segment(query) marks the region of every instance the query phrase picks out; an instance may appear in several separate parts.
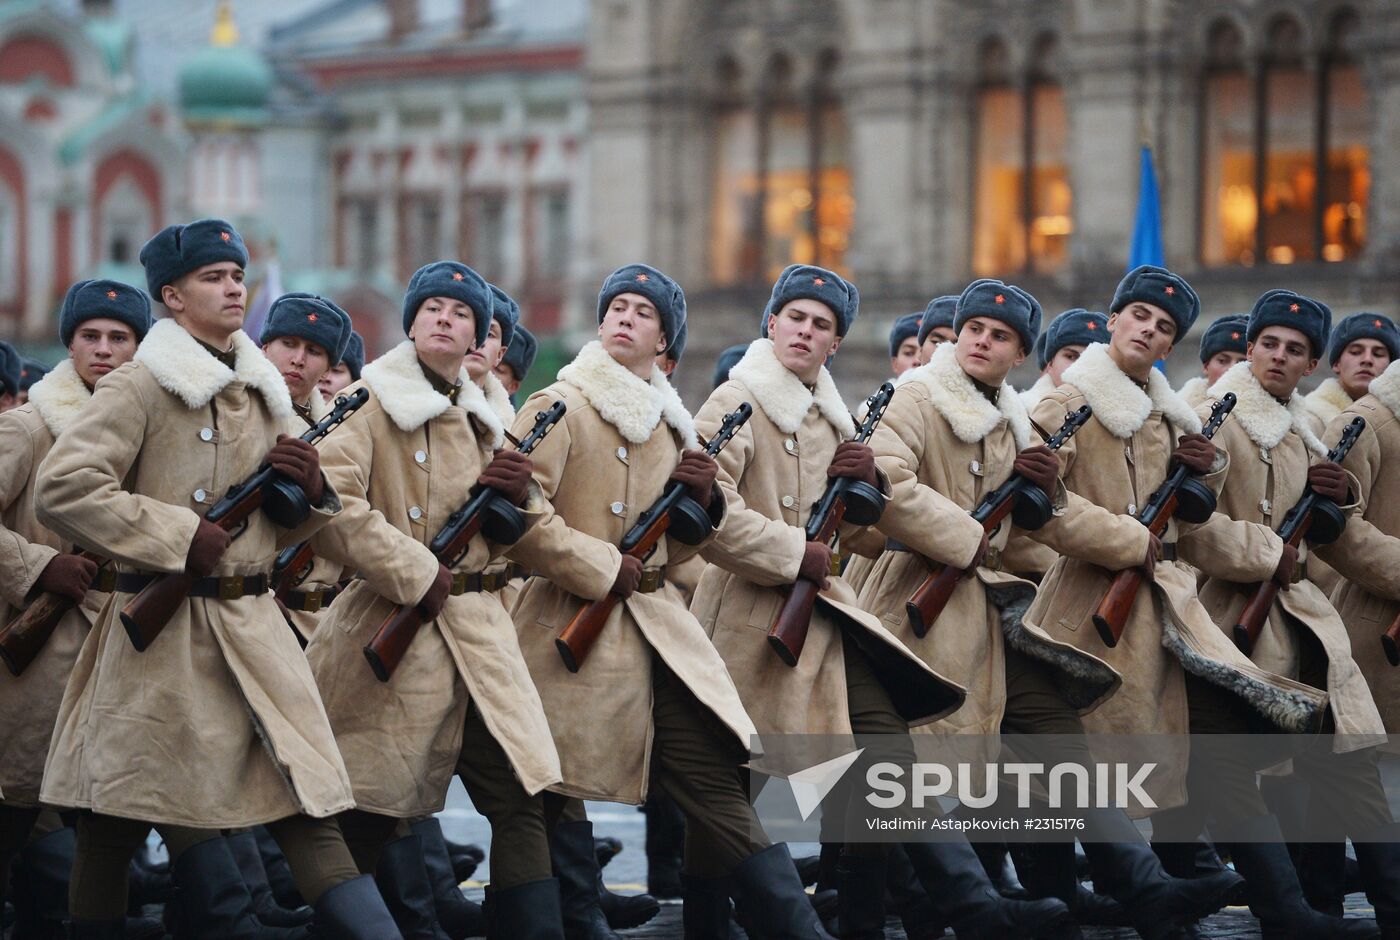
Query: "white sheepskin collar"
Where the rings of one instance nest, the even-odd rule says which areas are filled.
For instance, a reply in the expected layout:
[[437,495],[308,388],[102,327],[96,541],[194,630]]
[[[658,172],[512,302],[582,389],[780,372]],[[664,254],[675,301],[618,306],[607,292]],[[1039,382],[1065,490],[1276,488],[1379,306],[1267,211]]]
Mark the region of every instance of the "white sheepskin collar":
[[1231,415],[1259,447],[1271,450],[1283,440],[1291,429],[1296,431],[1310,450],[1318,454],[1326,454],[1327,450],[1308,425],[1307,410],[1303,397],[1293,393],[1286,407],[1263,388],[1251,369],[1249,360],[1236,363],[1208,390],[1209,397],[1218,399],[1231,392],[1238,398]]
[[1110,356],[1107,343],[1095,343],[1087,346],[1079,359],[1062,374],[1063,383],[1073,385],[1083,394],[1095,417],[1115,438],[1127,439],[1139,430],[1154,410],[1162,412],[1168,421],[1182,433],[1199,433],[1203,425],[1189,404],[1171,388],[1165,375],[1158,369],[1151,369],[1146,393],[1122,371]]
[[[436,390],[423,373],[413,341],[405,340],[363,368],[362,379],[375,395],[386,413],[397,427],[406,432],[411,432],[444,413],[452,404],[449,398]],[[504,442],[504,424],[487,402],[481,390],[468,377],[463,368],[458,377],[462,387],[458,391],[456,405],[478,420],[488,430],[491,448],[500,448]]]
[[987,399],[957,362],[955,343],[944,343],[937,346],[928,364],[907,370],[900,376],[897,385],[918,382],[927,389],[931,403],[945,419],[956,436],[965,443],[978,443],[993,430],[1003,417],[1007,420],[1018,449],[1025,448],[1030,443],[1031,427],[1026,407],[1018,393],[1008,384],[1002,383],[996,406]]
[[1334,418],[1348,408],[1354,402],[1335,377],[1329,377],[1304,398],[1308,411],[1318,418],[1324,427]]
[[1198,407],[1208,399],[1208,382],[1204,375],[1192,378],[1185,383],[1178,392],[1181,398],[1193,407]]
[[1396,416],[1400,418],[1400,359],[1390,364],[1381,375],[1372,380],[1368,388],[1368,392],[1373,395]]
[[1028,412],[1033,410],[1045,396],[1054,390],[1055,386],[1049,374],[1044,372],[1029,389],[1017,393]]
[[814,390],[809,390],[797,375],[784,366],[776,357],[772,340],[760,338],[751,343],[745,354],[730,372],[730,380],[742,382],[752,394],[756,403],[781,432],[793,435],[800,427],[814,403],[824,418],[835,428],[840,438],[849,439],[855,436],[855,424],[826,367],[821,368]]
[[144,365],[162,388],[179,398],[191,409],[203,408],[230,383],[240,380],[259,393],[273,416],[286,418],[294,413],[283,378],[250,337],[240,330],[233,334],[232,345],[235,356],[235,368],[231,369],[216,359],[171,317],[155,322],[133,358]]
[[496,414],[506,428],[514,423],[516,412],[510,400],[509,394],[503,385],[493,372],[487,372],[481,386],[487,404]]
[[643,380],[612,358],[603,348],[600,342],[595,340],[585,345],[573,360],[559,371],[557,379],[578,387],[601,418],[616,428],[624,439],[638,444],[648,441],[662,419],[681,436],[683,450],[699,446],[692,417],[662,371],[653,365],[650,381]]
[[82,409],[91,398],[92,394],[80,377],[71,359],[64,359],[29,389],[29,400],[53,436],[57,437],[72,424]]

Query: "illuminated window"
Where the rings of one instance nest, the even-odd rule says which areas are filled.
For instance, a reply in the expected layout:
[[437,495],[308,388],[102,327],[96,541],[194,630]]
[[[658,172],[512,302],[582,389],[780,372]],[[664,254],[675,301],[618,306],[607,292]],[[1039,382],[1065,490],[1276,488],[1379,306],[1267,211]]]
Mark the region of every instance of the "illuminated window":
[[1300,24],[1284,15],[1269,24],[1264,48],[1252,70],[1247,63],[1239,30],[1225,21],[1211,29],[1202,88],[1201,256],[1204,263],[1215,265],[1347,260],[1356,257],[1364,246],[1370,181],[1365,91],[1350,48],[1358,26],[1355,15],[1346,10],[1333,17],[1320,52],[1310,61]]
[[1067,159],[1068,122],[1064,94],[1053,73],[1055,39],[1047,34],[1037,41],[1028,71],[1018,80],[1011,75],[1005,45],[995,38],[984,43],[979,58],[979,79],[975,102],[974,226],[972,264],[977,275],[1000,275],[1020,271],[1052,272],[1062,269],[1068,261],[1072,222],[1072,198]]
[[774,56],[753,99],[742,91],[739,70],[730,59],[720,62],[715,119],[715,180],[710,233],[711,265],[716,283],[727,284],[774,279],[788,263],[812,263],[846,274],[845,257],[854,220],[854,201],[846,125],[830,85],[836,55],[823,53],[812,85],[799,93],[792,88],[791,66],[783,56]]

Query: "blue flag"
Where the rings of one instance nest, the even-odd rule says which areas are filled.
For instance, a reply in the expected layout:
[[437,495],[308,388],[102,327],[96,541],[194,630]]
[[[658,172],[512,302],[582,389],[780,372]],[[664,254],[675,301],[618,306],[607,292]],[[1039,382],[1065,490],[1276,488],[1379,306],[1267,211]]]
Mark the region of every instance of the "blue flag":
[[1128,260],[1128,271],[1142,264],[1165,266],[1165,262],[1161,226],[1160,201],[1150,146],[1144,145],[1141,149],[1141,163],[1139,196],[1134,230]]

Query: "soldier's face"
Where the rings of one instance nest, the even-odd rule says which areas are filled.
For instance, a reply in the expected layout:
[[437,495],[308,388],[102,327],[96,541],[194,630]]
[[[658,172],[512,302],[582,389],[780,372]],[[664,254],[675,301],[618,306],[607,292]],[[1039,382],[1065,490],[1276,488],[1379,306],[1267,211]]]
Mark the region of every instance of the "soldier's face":
[[664,350],[666,345],[661,315],[649,299],[637,293],[623,292],[610,301],[599,328],[600,341],[603,347],[614,359],[639,375],[648,372],[654,358]]
[[1248,345],[1247,353],[1253,373],[1265,390],[1274,397],[1284,399],[1290,396],[1302,377],[1313,374],[1319,360],[1314,356],[1307,336],[1298,330],[1281,326],[1270,326],[1263,329],[1253,342]]
[[1140,302],[1134,302],[1109,317],[1110,349],[1122,369],[1145,378],[1149,369],[1158,361],[1167,358],[1173,347],[1176,334],[1176,322],[1163,308]]
[[1063,372],[1079,359],[1086,347],[1081,344],[1071,344],[1060,348],[1048,363],[1045,372],[1050,376],[1052,383],[1056,386],[1061,385]]
[[1025,360],[1026,354],[1020,334],[1002,321],[986,317],[973,317],[964,323],[956,338],[956,358],[963,371],[984,384],[1000,386],[1011,369]]
[[1245,354],[1232,350],[1226,350],[1215,353],[1203,366],[1203,373],[1206,378],[1208,386],[1214,384],[1227,371],[1236,364],[1246,358]]
[[521,383],[516,377],[512,368],[503,362],[501,362],[492,370],[509,394],[513,395],[519,390]]
[[300,405],[308,402],[313,391],[330,366],[329,354],[324,347],[298,336],[283,336],[274,338],[262,347],[264,354],[281,373],[292,401]]
[[138,346],[134,332],[123,322],[110,318],[97,318],[84,321],[79,324],[68,347],[69,354],[80,377],[88,387],[94,386],[99,379],[132,359]]
[[493,317],[490,326],[486,342],[480,346],[474,348],[467,353],[465,367],[472,381],[480,385],[486,374],[494,369],[501,361],[506,350],[502,345],[502,331],[500,322]]
[[897,349],[896,355],[891,358],[892,372],[896,377],[911,368],[915,367],[920,364],[918,342],[916,337],[903,340]]
[[782,364],[808,384],[815,382],[826,359],[837,351],[842,339],[837,334],[837,317],[834,311],[823,302],[806,298],[789,301],[768,319],[768,336],[772,340],[775,355]]
[[219,348],[227,348],[229,339],[242,326],[246,310],[247,293],[243,268],[232,262],[221,262],[203,266],[162,288],[162,301],[180,325],[197,338]]
[[318,388],[324,399],[328,401],[354,381],[352,375],[347,365],[343,362],[325,371],[318,383]]
[[422,302],[414,318],[409,335],[423,360],[446,364],[462,360],[475,344],[476,316],[471,306],[457,299],[445,297],[431,297]]
[[1387,369],[1391,360],[1388,349],[1383,343],[1372,339],[1361,339],[1347,345],[1333,368],[1341,385],[1350,397],[1356,399],[1366,394],[1371,381]]
[[919,349],[919,364],[927,364],[931,359],[934,352],[940,344],[956,341],[956,335],[951,327],[945,326],[940,326],[932,329]]

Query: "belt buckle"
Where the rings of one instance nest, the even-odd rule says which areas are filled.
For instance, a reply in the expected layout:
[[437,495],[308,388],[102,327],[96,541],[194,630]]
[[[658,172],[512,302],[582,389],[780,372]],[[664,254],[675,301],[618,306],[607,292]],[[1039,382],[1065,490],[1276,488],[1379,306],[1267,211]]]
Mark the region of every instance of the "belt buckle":
[[218,596],[223,600],[233,600],[244,596],[244,577],[240,575],[219,578],[218,585]]
[[838,552],[833,552],[831,556],[831,560],[828,574],[832,576],[838,576],[841,572],[841,564],[844,557]]
[[303,610],[307,612],[315,612],[321,610],[323,599],[323,590],[306,591],[303,606]]
[[103,569],[99,573],[93,588],[99,592],[110,593],[114,591],[116,586],[116,572],[110,569]]
[[457,596],[466,593],[468,575],[463,572],[458,572],[453,574],[449,594],[452,596]]
[[508,583],[509,577],[508,571],[499,571],[501,572],[483,573],[481,579],[481,591],[488,593],[493,593],[499,591]]
[[993,571],[1000,571],[1002,567],[1002,550],[998,548],[989,548],[982,565]]
[[1307,576],[1307,563],[1305,559],[1295,562],[1294,581],[1299,581],[1306,580]]
[[644,569],[637,589],[639,593],[649,593],[654,592],[661,586],[662,580],[662,569],[656,568]]

